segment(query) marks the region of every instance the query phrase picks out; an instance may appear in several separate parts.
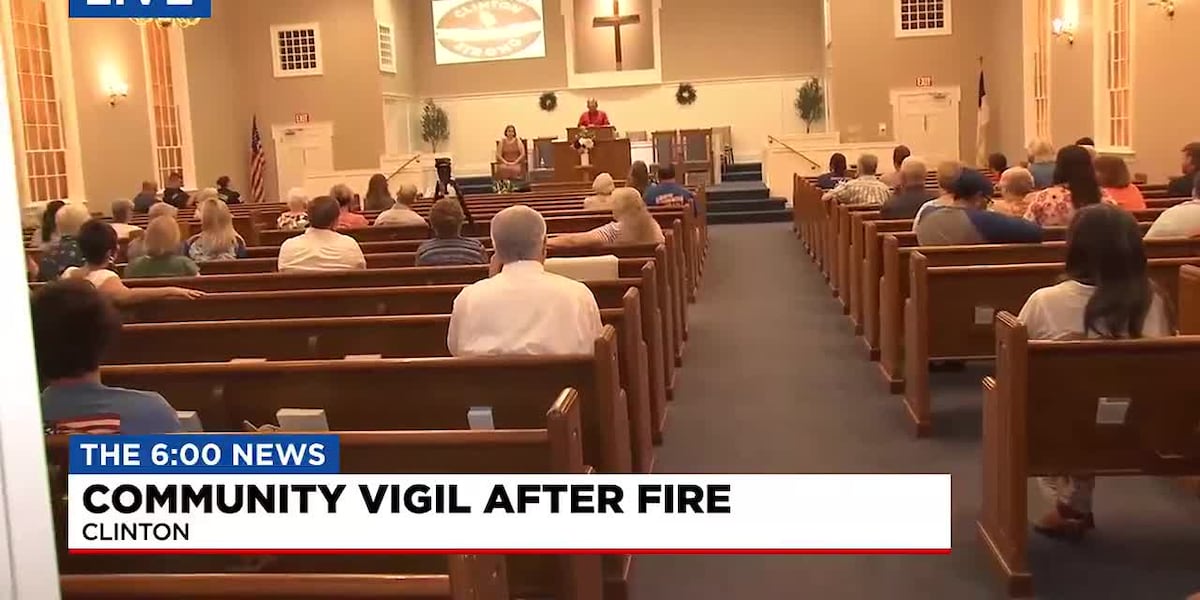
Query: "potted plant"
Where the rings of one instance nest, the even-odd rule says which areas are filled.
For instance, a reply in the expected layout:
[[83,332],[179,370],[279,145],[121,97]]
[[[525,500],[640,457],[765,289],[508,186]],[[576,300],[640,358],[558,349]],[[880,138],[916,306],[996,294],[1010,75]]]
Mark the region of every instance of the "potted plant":
[[825,105],[824,89],[819,80],[814,77],[797,90],[795,102],[795,107],[799,116],[806,123],[806,133],[811,133],[811,125],[824,117]]
[[433,152],[437,153],[439,144],[448,140],[450,133],[447,113],[431,99],[426,101],[421,117],[422,139],[426,142],[431,144]]

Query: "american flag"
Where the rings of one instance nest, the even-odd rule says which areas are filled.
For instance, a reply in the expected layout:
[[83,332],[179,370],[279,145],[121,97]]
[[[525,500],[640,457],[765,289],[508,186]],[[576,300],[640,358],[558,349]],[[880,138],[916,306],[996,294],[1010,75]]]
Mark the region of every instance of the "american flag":
[[262,139],[257,124],[257,117],[255,116],[253,122],[251,144],[251,158],[250,177],[252,202],[260,203],[264,201],[264,184],[266,164],[266,158],[262,143]]

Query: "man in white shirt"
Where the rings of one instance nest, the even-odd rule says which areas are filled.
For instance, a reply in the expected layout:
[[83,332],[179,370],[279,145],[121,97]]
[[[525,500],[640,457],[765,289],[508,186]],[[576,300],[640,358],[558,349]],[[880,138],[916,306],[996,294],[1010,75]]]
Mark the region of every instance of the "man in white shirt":
[[278,267],[279,272],[296,271],[324,271],[366,269],[366,261],[361,249],[354,238],[338,233],[333,229],[339,217],[340,207],[337,201],[328,195],[314,199],[310,204],[308,210],[310,227],[301,235],[294,237],[284,242],[279,250]]
[[1145,236],[1146,239],[1180,237],[1193,237],[1200,236],[1200,178],[1197,178],[1192,200],[1178,204],[1164,211],[1155,221]]
[[412,208],[416,200],[418,193],[416,186],[409,184],[403,184],[397,192],[395,202],[393,207],[380,213],[374,222],[374,226],[428,227],[427,221]]
[[543,264],[545,259],[546,225],[541,215],[527,206],[519,205],[502,210],[491,222],[491,236],[494,248],[493,269],[500,271],[489,279],[474,284],[463,290],[455,300],[449,329],[448,346],[453,356],[544,355],[568,355],[591,354],[602,327],[598,306],[594,296],[586,285],[545,271]]

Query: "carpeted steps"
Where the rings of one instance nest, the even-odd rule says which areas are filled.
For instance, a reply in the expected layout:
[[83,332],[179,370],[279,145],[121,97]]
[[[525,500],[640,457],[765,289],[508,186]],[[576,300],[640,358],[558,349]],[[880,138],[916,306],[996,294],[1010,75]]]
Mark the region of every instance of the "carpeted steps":
[[463,195],[468,195],[489,194],[493,193],[493,181],[491,176],[470,176],[466,177],[459,177],[457,180],[462,189]]
[[760,182],[763,180],[761,163],[744,163],[740,164],[734,164],[727,167],[723,175],[723,182]]
[[708,223],[713,224],[781,222],[791,221],[792,217],[791,211],[786,207],[786,199],[771,197],[769,190],[762,181],[762,168],[760,162],[730,165],[723,175],[724,183],[708,188]]

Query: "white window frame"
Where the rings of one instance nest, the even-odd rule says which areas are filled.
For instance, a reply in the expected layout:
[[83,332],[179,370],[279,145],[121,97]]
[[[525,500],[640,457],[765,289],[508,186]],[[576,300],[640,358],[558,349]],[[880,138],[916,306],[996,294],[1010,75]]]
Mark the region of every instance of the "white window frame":
[[[385,73],[394,74],[398,74],[395,27],[393,23],[377,22],[376,35],[376,44],[380,71]],[[391,48],[386,54],[383,47],[383,38],[385,34],[385,30]],[[386,61],[390,57],[390,66]]]
[[1128,139],[1126,144],[1118,144],[1111,134],[1114,117],[1110,94],[1117,88],[1111,88],[1109,49],[1113,27],[1112,18],[1115,0],[1093,0],[1092,13],[1094,28],[1093,61],[1093,72],[1096,91],[1093,95],[1093,128],[1099,151],[1104,154],[1133,155],[1135,134],[1133,118],[1136,104],[1135,92],[1136,86],[1135,76],[1136,22],[1135,0],[1124,0],[1127,13],[1126,18],[1127,23],[1125,60],[1128,77],[1127,81],[1128,99],[1125,116],[1128,126]]
[[[324,76],[324,67],[323,46],[320,28],[320,24],[316,22],[302,23],[274,25],[270,27],[270,38],[274,76],[278,78]],[[282,57],[278,43],[278,33],[298,30],[313,30],[316,59],[316,67],[311,69],[296,71],[285,71],[282,67]]]
[[[179,123],[182,146],[182,163],[181,167],[184,177],[184,188],[195,189],[200,187],[196,171],[193,133],[184,38],[182,30],[173,27],[167,29],[171,65],[172,83],[174,91],[174,101],[179,113]],[[153,83],[151,71],[150,50],[144,31],[138,34],[141,40],[148,118],[151,135],[151,151],[155,174],[159,177],[163,170],[158,157],[158,145],[153,98]],[[140,27],[155,27],[151,23]]]
[[[84,202],[87,197],[82,167],[73,65],[67,19],[67,5],[53,0],[45,0],[51,43],[51,53],[56,98],[60,107],[68,189],[68,202]],[[0,0],[0,36],[3,40],[5,70],[3,74],[12,103],[10,112],[13,129],[12,138],[18,178],[18,192],[23,213],[38,212],[47,202],[34,202],[29,182],[23,119],[19,105],[20,91],[16,70],[16,51],[13,31],[11,0]]]
[[[1052,20],[1053,0],[1034,0],[1035,18],[1035,37],[1034,54],[1031,58],[1033,65],[1035,81],[1032,95],[1034,125],[1033,136],[1045,140],[1051,139],[1052,98],[1051,100],[1052,64],[1051,56],[1052,50],[1051,28]],[[1038,104],[1039,100],[1043,101],[1040,112]]]
[[952,6],[953,0],[943,0],[944,14],[944,27],[937,29],[927,29],[906,31],[901,28],[901,0],[891,0],[894,11],[894,34],[896,38],[929,37],[948,36],[953,34],[953,15]]

